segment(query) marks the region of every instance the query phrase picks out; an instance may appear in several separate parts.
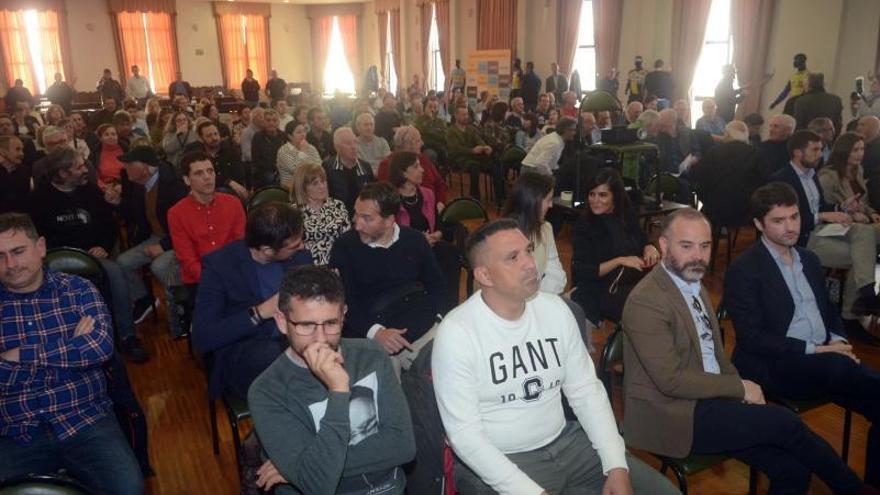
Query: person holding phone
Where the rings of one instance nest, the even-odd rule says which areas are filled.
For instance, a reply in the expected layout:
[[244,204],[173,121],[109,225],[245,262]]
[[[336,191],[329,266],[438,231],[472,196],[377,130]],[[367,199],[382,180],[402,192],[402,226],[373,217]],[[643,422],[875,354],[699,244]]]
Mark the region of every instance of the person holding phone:
[[866,181],[862,164],[865,148],[864,140],[860,134],[852,132],[848,132],[841,135],[834,144],[827,165],[819,171],[818,176],[826,202],[839,205],[840,209],[850,214],[855,222],[873,225],[876,233],[880,236],[880,214],[869,205]]

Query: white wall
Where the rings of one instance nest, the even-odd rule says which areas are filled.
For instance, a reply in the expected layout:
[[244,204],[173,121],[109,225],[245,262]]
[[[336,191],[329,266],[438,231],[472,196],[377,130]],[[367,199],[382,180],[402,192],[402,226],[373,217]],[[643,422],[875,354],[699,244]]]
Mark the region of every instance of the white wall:
[[116,76],[118,69],[118,63],[115,52],[113,34],[106,0],[68,0],[67,5],[68,30],[70,39],[71,55],[71,62],[73,66],[73,76],[67,76],[72,80],[76,77],[76,89],[82,91],[94,91],[98,80],[101,76],[104,68],[109,68]]
[[223,79],[219,43],[217,35],[216,23],[213,13],[211,2],[207,0],[186,0],[177,2],[177,28],[179,63],[185,79],[195,86],[223,85]]
[[278,71],[280,77],[289,82],[302,82],[311,81],[312,67],[310,25],[304,5],[280,4],[272,4],[271,9],[270,30],[271,66]]

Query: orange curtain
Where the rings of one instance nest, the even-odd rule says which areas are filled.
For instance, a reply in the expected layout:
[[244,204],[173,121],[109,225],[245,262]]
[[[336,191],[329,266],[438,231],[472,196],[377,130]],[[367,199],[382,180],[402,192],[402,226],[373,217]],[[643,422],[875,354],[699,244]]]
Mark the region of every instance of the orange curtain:
[[402,49],[401,45],[400,24],[400,9],[395,9],[390,11],[391,45],[392,54],[395,67],[395,72],[397,76],[398,88],[388,88],[396,94],[399,94],[399,87],[405,87],[405,81],[403,78],[401,60],[401,53]]
[[420,35],[422,58],[422,80],[427,88],[428,73],[429,71],[429,58],[431,55],[429,52],[429,40],[432,17],[433,4],[430,2],[426,2],[420,5]]
[[11,88],[16,79],[21,79],[25,87],[31,89],[33,94],[37,92],[35,84],[36,76],[30,62],[31,58],[28,45],[24,16],[22,11],[11,12],[13,11],[0,10],[0,44],[3,56],[6,84]]
[[[378,20],[378,29],[380,49],[381,71],[380,76],[384,78],[386,67],[387,37],[387,32],[388,12],[384,11],[377,14]],[[386,87],[385,82],[381,86]]]
[[117,52],[120,64],[120,73],[123,74],[121,83],[125,84],[132,65],[138,65],[142,75],[148,76],[148,59],[147,46],[142,15],[140,12],[119,12],[115,14],[116,19],[118,47]]
[[37,13],[41,39],[41,56],[45,79],[44,83],[47,89],[56,72],[65,75],[62,53],[63,53],[61,41],[59,15],[53,11],[42,11]]
[[675,86],[676,98],[687,98],[689,93],[697,63],[704,43],[706,26],[711,6],[713,0],[674,0],[673,7],[673,18],[671,64],[671,68],[676,77]]
[[360,73],[360,61],[358,49],[358,32],[357,17],[353,15],[338,15],[337,20],[343,43],[343,48],[349,67],[357,82]]
[[478,11],[478,25],[477,50],[494,49],[510,49],[513,56],[516,51],[517,0],[479,0]]
[[147,40],[150,52],[151,74],[155,87],[151,88],[155,93],[159,87],[163,91],[170,86],[171,82],[175,80],[178,70],[177,47],[174,23],[172,15],[165,13],[145,13],[145,28],[147,35]]
[[311,20],[311,33],[313,52],[313,70],[315,73],[315,81],[320,81],[319,86],[323,88],[323,77],[327,62],[330,40],[332,33],[333,16],[324,16],[320,17],[313,17]]
[[444,72],[449,78],[451,64],[449,60],[450,48],[450,23],[449,0],[438,0],[435,2],[436,8],[436,13],[439,43],[441,58]]
[[218,33],[220,38],[221,58],[225,84],[227,88],[240,89],[246,70],[250,69],[254,71],[254,77],[263,85],[267,83],[268,67],[268,33],[266,17],[254,14],[243,15],[239,14],[223,14],[217,16]]
[[578,31],[581,11],[583,0],[560,0],[558,4],[559,14],[557,18],[557,31],[556,35],[557,41],[557,63],[561,73],[567,75],[572,72],[578,39]]

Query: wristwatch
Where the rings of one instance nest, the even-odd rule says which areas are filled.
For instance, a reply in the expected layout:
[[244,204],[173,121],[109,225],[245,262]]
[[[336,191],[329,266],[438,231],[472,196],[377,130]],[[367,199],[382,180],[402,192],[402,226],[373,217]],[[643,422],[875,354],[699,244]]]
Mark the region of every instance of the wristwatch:
[[260,315],[258,311],[256,306],[251,306],[253,307],[248,308],[248,313],[250,318],[253,325],[256,326],[260,325],[264,320]]

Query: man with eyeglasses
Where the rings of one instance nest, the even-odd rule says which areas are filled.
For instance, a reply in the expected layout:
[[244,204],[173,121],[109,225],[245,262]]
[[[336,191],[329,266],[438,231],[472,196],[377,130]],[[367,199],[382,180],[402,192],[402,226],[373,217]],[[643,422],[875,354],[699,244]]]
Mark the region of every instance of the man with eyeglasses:
[[192,343],[199,352],[213,354],[213,364],[209,378],[209,394],[215,398],[226,392],[244,399],[253,380],[271,364],[287,346],[287,342],[278,332],[274,317],[278,307],[278,292],[283,275],[289,268],[312,263],[312,256],[303,247],[303,217],[300,211],[287,203],[273,202],[254,207],[247,216],[244,239],[234,241],[202,258],[201,272],[193,320]]
[[282,280],[273,319],[290,346],[253,382],[248,395],[248,402],[261,443],[269,458],[258,471],[257,484],[266,491],[278,485],[277,493],[400,494],[404,492],[405,476],[400,466],[414,458],[415,444],[408,406],[387,354],[376,342],[366,339],[340,338],[346,312],[345,291],[338,275],[327,267],[303,266],[288,271]]
[[704,454],[729,455],[765,473],[771,481],[770,493],[808,493],[812,473],[816,474],[836,493],[878,493],[863,484],[828,443],[808,429],[795,413],[780,406],[766,404],[762,388],[754,382],[741,377],[724,352],[719,325],[714,315],[708,291],[699,283],[707,271],[711,250],[711,226],[703,214],[691,208],[684,208],[664,218],[659,243],[663,257],[661,266],[647,275],[631,292],[623,311],[625,415],[623,429],[627,445],[661,455],[677,458]]
[[834,124],[829,117],[819,117],[814,119],[808,124],[807,129],[817,134],[821,138],[822,148],[822,153],[818,165],[819,169],[828,162],[833,147],[836,130]]

